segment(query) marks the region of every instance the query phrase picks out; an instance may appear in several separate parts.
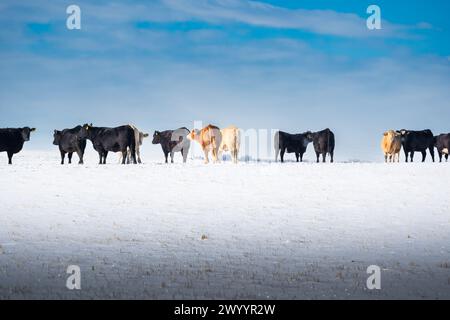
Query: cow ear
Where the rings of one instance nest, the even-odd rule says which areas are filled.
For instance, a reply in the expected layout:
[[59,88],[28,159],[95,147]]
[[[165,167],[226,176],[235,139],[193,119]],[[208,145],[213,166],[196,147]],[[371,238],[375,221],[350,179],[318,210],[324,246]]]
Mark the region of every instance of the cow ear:
[[30,132],[32,132],[36,131],[36,128],[32,128],[31,127]]
[[149,135],[150,134],[146,133],[142,136],[145,138],[149,137]]
[[55,128],[54,133],[55,134],[57,134],[57,130]]
[[387,136],[388,135],[387,132],[383,132],[385,133],[382,135]]

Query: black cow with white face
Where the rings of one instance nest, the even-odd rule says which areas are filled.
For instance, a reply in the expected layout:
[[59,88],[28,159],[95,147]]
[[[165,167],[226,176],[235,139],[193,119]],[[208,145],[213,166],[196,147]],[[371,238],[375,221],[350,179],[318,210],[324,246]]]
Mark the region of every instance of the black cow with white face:
[[278,162],[278,155],[280,155],[281,161],[283,164],[285,153],[295,153],[297,161],[303,162],[303,156],[307,149],[308,144],[313,141],[308,137],[311,133],[310,131],[300,134],[290,134],[282,131],[278,131],[275,135],[275,142],[274,140],[275,148],[275,161]]
[[28,127],[22,128],[10,128],[0,129],[0,152],[7,152],[8,158],[8,162],[11,166],[12,160],[13,155],[19,153],[22,149],[25,142],[30,140],[30,133],[35,131],[37,129]]
[[334,161],[335,139],[334,133],[328,128],[318,132],[312,133],[307,137],[314,142],[313,143],[317,159],[317,164],[320,160],[320,155],[322,155],[322,159],[325,164],[327,154],[330,154],[332,164]]
[[186,163],[190,147],[190,141],[187,137],[191,131],[184,127],[175,130],[157,131],[154,132],[152,144],[160,144],[162,148],[165,158],[165,162],[168,163],[168,157],[170,153],[171,159],[171,163],[174,163],[174,156],[175,152],[181,152],[183,158],[183,162]]
[[415,152],[422,152],[422,162],[425,162],[427,153],[426,154],[427,148],[431,155],[433,163],[435,160],[434,151],[435,139],[431,130],[427,129],[428,130],[417,131],[407,130],[403,129],[396,132],[401,135],[402,146],[405,154],[406,162],[408,162],[408,155],[412,163],[413,161]]
[[441,162],[442,162],[442,158],[444,154],[445,156],[446,161],[448,161],[450,148],[450,133],[448,134],[442,134],[438,136],[435,137],[435,146],[437,149],[440,161]]
[[91,124],[84,124],[80,131],[80,139],[87,139],[91,141],[95,150],[99,153],[99,164],[106,164],[108,152],[122,152],[122,164],[126,164],[128,148],[131,153],[131,158],[134,164],[137,164],[136,157],[136,142],[134,130],[128,125],[113,128],[101,127],[95,127]]
[[73,152],[77,153],[79,160],[79,164],[83,164],[83,158],[86,146],[86,139],[80,138],[81,131],[82,127],[78,126],[72,129],[65,129],[61,131],[57,130],[54,130],[54,139],[53,144],[59,146],[61,157],[61,164],[64,165],[65,155],[68,154],[69,164],[71,164]]

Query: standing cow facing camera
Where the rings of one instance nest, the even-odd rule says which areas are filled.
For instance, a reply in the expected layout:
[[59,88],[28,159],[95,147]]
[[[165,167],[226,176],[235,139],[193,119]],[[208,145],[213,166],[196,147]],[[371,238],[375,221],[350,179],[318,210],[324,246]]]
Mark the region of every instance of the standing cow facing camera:
[[397,162],[400,162],[400,153],[402,145],[401,140],[401,135],[393,130],[389,130],[384,133],[383,136],[381,144],[381,148],[385,156],[385,162],[395,162],[397,157]]
[[279,161],[278,160],[278,155],[280,155],[281,161],[283,164],[285,153],[295,153],[297,162],[302,162],[305,151],[306,152],[308,144],[313,141],[310,135],[313,134],[309,131],[301,134],[291,134],[281,131],[275,133],[274,143],[275,151],[275,162]]
[[54,139],[53,144],[58,146],[60,151],[61,157],[61,165],[64,164],[66,152],[68,154],[69,164],[71,164],[72,158],[73,153],[76,152],[79,158],[79,164],[84,164],[83,159],[86,146],[86,139],[80,138],[81,126],[78,126],[72,129],[65,129],[61,131],[54,130]]
[[435,146],[437,149],[439,157],[440,162],[442,162],[442,158],[444,154],[447,162],[449,157],[450,143],[450,133],[448,134],[442,134],[438,136],[435,137]]
[[332,164],[334,161],[335,137],[334,133],[330,129],[326,129],[318,132],[308,134],[308,137],[313,143],[316,154],[317,159],[317,163],[319,163],[320,154],[322,155],[322,159],[325,164],[326,160],[326,154],[330,154]]
[[155,131],[153,135],[153,140],[152,142],[154,145],[159,144],[161,145],[165,158],[165,163],[168,163],[168,159],[169,153],[171,158],[171,163],[174,163],[174,156],[175,152],[181,152],[183,159],[183,163],[186,163],[190,147],[190,140],[186,137],[191,133],[187,128],[183,127],[175,130]]
[[99,153],[99,164],[106,164],[108,152],[122,152],[122,164],[126,163],[128,148],[131,152],[131,157],[134,164],[137,164],[136,157],[136,142],[134,132],[134,130],[128,125],[113,128],[101,127],[95,127],[91,124],[84,124],[80,131],[80,139],[87,139],[91,141],[95,150]]
[[13,155],[19,153],[23,148],[24,143],[30,140],[30,133],[35,131],[35,128],[23,127],[25,128],[10,128],[0,129],[0,152],[7,152],[8,158],[8,164],[11,165],[12,163],[12,159]]
[[209,164],[209,152],[211,152],[213,159],[214,163],[220,162],[218,157],[219,153],[219,149],[222,142],[222,135],[220,130],[217,126],[209,125],[204,128],[200,130],[194,128],[187,137],[192,141],[197,141],[201,146],[205,156],[205,164]]
[[428,130],[417,131],[407,130],[403,129],[396,132],[401,135],[402,144],[406,159],[406,162],[408,162],[408,155],[412,163],[413,161],[415,152],[422,152],[422,162],[425,162],[426,158],[426,154],[427,148],[431,155],[433,163],[435,160],[434,151],[435,139],[431,130],[427,129]]

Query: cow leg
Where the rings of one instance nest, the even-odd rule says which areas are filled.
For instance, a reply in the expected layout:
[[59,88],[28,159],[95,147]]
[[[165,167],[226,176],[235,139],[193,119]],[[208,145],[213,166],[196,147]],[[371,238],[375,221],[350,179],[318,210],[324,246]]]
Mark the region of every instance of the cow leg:
[[13,153],[11,152],[7,152],[8,158],[8,164],[11,165],[12,165],[12,163]]
[[449,154],[446,154],[445,156],[446,160],[447,162],[449,158]]
[[174,154],[173,150],[170,154],[171,159],[171,163],[174,163]]
[[183,159],[183,163],[186,163],[187,161],[187,151],[183,148],[182,150],[181,148],[181,152]]
[[281,148],[280,156],[282,164],[283,162],[284,164],[284,156],[286,151],[287,150],[283,148],[282,150]]
[[320,161],[320,153],[318,152],[316,152],[317,162],[318,164]]
[[133,164],[137,164],[138,162],[137,163],[136,151],[136,149],[137,151],[136,146],[131,146],[130,149],[131,154],[131,158],[133,162]]
[[330,156],[331,158],[330,162],[333,163],[334,163],[334,152],[330,152]]
[[140,155],[140,148],[136,148],[136,154],[138,159],[138,163],[141,164],[142,164],[142,161]]
[[442,156],[443,156],[442,152],[438,151],[439,162],[442,162]]
[[218,148],[214,150],[215,159],[215,163],[220,163],[221,161],[221,159],[219,157],[219,148]]
[[208,152],[205,148],[204,153],[205,159],[204,163],[207,164],[209,163]]
[[79,164],[83,164],[83,152],[79,149],[76,151],[79,158]]
[[422,154],[422,162],[425,162],[426,158],[426,150],[421,152]]
[[408,163],[408,159],[409,155],[407,151],[406,150],[404,151],[405,155],[405,162]]
[[129,164],[128,153],[128,151],[126,150],[124,151],[122,151],[122,160],[121,164],[124,165],[127,163]]
[[164,152],[165,160],[166,165],[168,162],[168,157],[169,153],[168,152]]
[[106,160],[108,155],[108,151],[105,151],[103,155],[103,164],[106,164]]
[[99,163],[101,166],[103,157],[103,152],[102,151],[98,151],[99,157]]
[[130,164],[131,160],[131,152],[127,147],[126,156],[126,164]]
[[212,148],[211,152],[213,160],[213,163],[217,163],[218,161],[218,157],[217,150],[214,148]]
[[326,163],[326,153],[323,153],[322,158],[323,156],[323,163]]
[[435,159],[434,146],[433,146],[429,148],[429,151],[432,158],[432,161],[435,162]]
[[303,159],[304,153],[300,153],[300,162],[303,162]]
[[414,162],[414,153],[416,152],[412,151],[411,150],[410,157],[411,162]]
[[72,160],[73,152],[69,152],[68,154],[69,164],[73,163],[72,162]]
[[61,157],[61,165],[64,165],[65,155],[66,153],[64,151],[60,151]]

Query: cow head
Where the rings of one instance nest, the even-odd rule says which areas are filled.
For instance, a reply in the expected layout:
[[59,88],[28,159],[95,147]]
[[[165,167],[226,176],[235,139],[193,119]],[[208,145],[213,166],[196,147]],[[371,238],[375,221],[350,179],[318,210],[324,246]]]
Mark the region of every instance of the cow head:
[[54,131],[54,139],[53,143],[54,145],[58,145],[60,144],[61,136],[61,131],[55,130]]
[[187,139],[193,141],[198,140],[200,137],[200,132],[201,134],[200,130],[196,129],[192,129],[192,131],[187,135]]
[[148,137],[150,135],[146,133],[139,132],[139,145],[142,145],[143,143],[143,139]]
[[305,136],[308,142],[313,142],[315,134],[310,131],[307,131],[305,134]]
[[35,128],[23,127],[21,131],[22,137],[24,141],[29,141],[30,139],[30,133],[36,131],[36,129]]
[[405,129],[403,129],[401,130],[396,131],[396,134],[401,137],[402,143],[407,138],[410,133],[411,132]]
[[153,144],[160,144],[161,142],[161,132],[157,131],[155,131],[153,135],[152,145]]
[[81,139],[85,139],[89,137],[90,135],[90,131],[92,130],[93,126],[92,122],[91,124],[84,124],[80,130],[79,137]]

